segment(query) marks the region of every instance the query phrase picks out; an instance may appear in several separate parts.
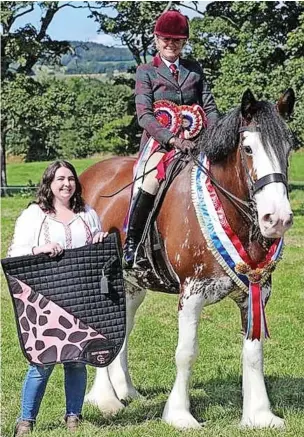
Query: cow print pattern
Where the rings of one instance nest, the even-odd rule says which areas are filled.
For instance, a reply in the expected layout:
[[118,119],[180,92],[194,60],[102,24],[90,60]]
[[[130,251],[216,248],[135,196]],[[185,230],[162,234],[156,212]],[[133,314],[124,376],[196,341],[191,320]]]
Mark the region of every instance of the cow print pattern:
[[34,363],[43,365],[50,362],[57,363],[77,359],[87,344],[93,339],[106,339],[106,337],[89,327],[54,303],[38,293],[36,293],[26,284],[16,278],[10,277],[11,287],[20,328],[23,345],[29,360]]

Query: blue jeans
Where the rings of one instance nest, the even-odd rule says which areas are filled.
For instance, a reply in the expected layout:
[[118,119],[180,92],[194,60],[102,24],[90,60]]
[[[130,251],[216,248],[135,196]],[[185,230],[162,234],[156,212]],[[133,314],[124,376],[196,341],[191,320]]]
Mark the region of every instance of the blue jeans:
[[[54,365],[41,367],[34,365],[30,365],[26,376],[24,382],[22,394],[22,403],[21,420],[35,421],[38,414],[41,402],[43,398],[48,380],[54,368]],[[65,385],[66,407],[66,416],[80,416],[83,404],[87,380],[87,376],[86,365],[79,363],[64,363]]]

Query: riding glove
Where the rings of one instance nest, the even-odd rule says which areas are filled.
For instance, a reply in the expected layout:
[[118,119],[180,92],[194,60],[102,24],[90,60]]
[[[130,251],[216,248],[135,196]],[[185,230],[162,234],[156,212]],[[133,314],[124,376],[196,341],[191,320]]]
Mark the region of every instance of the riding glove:
[[195,147],[195,143],[187,139],[175,138],[173,146],[178,149],[182,151],[183,153],[187,153]]

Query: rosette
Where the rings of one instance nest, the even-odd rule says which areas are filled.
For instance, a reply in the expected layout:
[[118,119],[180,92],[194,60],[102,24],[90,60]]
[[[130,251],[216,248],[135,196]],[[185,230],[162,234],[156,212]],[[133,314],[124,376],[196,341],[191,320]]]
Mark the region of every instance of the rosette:
[[207,126],[207,122],[205,113],[201,107],[196,104],[190,105],[183,105],[179,107],[179,109],[182,115],[182,128],[184,132],[184,137],[188,139],[195,138],[199,134],[201,130]]
[[201,107],[197,104],[180,106],[168,100],[159,100],[153,104],[154,115],[160,124],[170,130],[173,134],[181,136],[188,139],[194,138],[199,134],[201,130],[207,126],[207,121],[205,113]]
[[153,106],[155,116],[158,122],[163,126],[170,130],[174,134],[176,134],[180,131],[182,123],[182,115],[178,106],[174,103],[167,100],[160,100],[155,102]]

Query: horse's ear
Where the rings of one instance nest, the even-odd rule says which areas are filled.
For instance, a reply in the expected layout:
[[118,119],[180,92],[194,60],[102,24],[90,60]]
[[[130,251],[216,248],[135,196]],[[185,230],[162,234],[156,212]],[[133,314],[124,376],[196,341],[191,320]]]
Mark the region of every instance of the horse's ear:
[[292,88],[290,88],[286,90],[277,103],[277,108],[280,115],[284,118],[289,118],[293,111],[294,106],[295,102],[295,94]]
[[255,111],[255,105],[257,101],[256,100],[253,94],[249,88],[244,92],[244,93],[242,97],[241,108],[242,117],[247,120],[250,121]]

